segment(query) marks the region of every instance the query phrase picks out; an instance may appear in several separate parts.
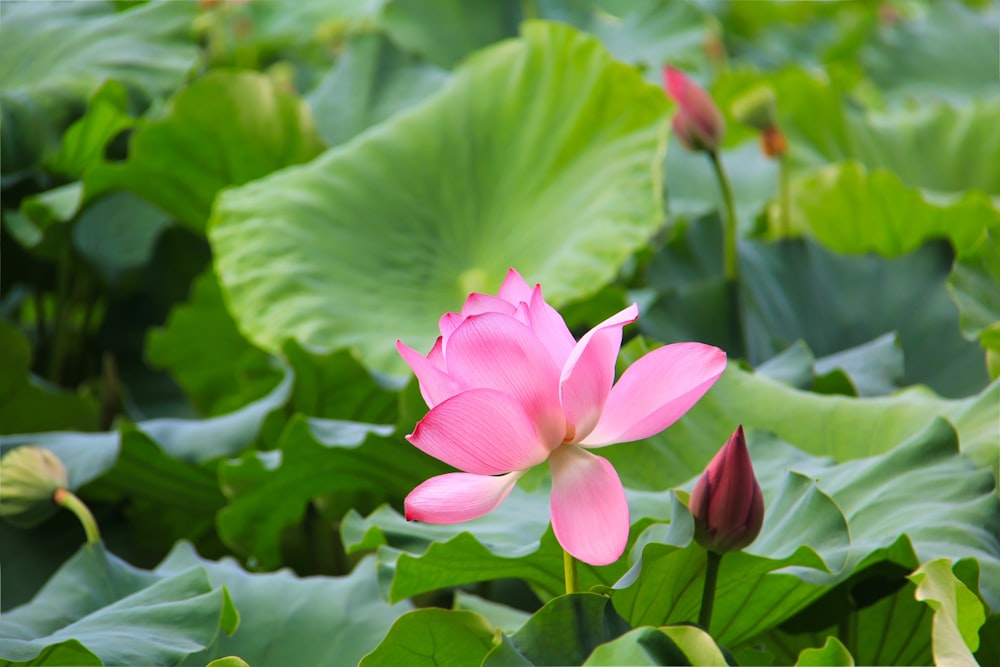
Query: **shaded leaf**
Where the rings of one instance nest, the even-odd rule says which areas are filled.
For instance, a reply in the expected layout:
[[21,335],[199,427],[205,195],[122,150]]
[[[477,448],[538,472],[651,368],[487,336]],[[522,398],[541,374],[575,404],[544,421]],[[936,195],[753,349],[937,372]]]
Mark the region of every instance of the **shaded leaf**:
[[98,408],[95,400],[89,396],[66,392],[47,387],[34,379],[30,371],[31,363],[31,348],[29,342],[16,326],[6,321],[0,321],[0,434],[25,433],[48,430],[96,430],[98,422]]
[[595,648],[628,632],[631,628],[616,612],[608,598],[591,593],[577,593],[558,597],[550,601],[531,617],[524,626],[492,650],[482,663],[484,667],[513,664],[544,665],[569,665],[582,664]]
[[149,201],[195,231],[203,231],[216,193],[222,188],[245,183],[287,166],[307,161],[319,154],[321,147],[308,107],[303,101],[277,88],[270,78],[251,72],[212,71],[173,96],[169,113],[164,118],[140,123],[130,140],[128,161],[121,163],[105,162],[92,168],[85,176],[86,197],[91,198],[108,191],[125,189]]
[[152,365],[168,369],[200,412],[209,416],[218,415],[237,409],[267,393],[280,378],[281,373],[267,354],[250,344],[240,333],[225,307],[216,277],[211,271],[206,271],[194,282],[188,302],[174,307],[165,325],[161,328],[150,330],[146,340],[146,354]]
[[137,102],[146,104],[179,85],[195,63],[197,49],[188,36],[196,8],[192,3],[153,2],[118,12],[106,2],[36,2],[28,3],[5,3],[0,38],[0,112],[2,116],[3,176],[4,182],[35,166],[58,148],[62,131],[84,112],[87,98],[105,81],[112,78],[123,83]]
[[661,628],[643,627],[632,630],[618,638],[597,647],[582,665],[588,666],[641,665],[701,665],[717,667],[726,667],[727,663],[721,651],[708,634],[695,626],[668,626]]

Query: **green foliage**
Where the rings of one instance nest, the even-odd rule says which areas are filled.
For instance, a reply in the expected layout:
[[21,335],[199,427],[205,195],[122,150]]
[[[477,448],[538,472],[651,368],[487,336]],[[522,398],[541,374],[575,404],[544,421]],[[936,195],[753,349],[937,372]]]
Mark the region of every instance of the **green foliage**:
[[57,151],[63,131],[83,112],[89,96],[110,78],[125,85],[136,104],[148,104],[180,85],[195,63],[196,47],[187,37],[194,10],[192,3],[154,2],[118,13],[108,3],[87,1],[67,6],[60,2],[11,3],[4,7],[0,45],[0,64],[3,174],[3,182],[21,177]]
[[[997,84],[996,7],[984,2],[708,3],[685,0],[420,0],[304,0],[292,3],[86,1],[0,3],[0,456],[25,445],[45,447],[66,466],[66,485],[93,510],[104,542],[87,545],[77,518],[41,494],[47,520],[29,528],[0,524],[0,664],[171,664],[228,667],[334,664],[773,664],[1000,664],[1000,287],[1000,88]],[[529,470],[498,509],[470,522],[443,526],[405,520],[403,499],[424,480],[453,470],[406,442],[428,408],[393,346],[398,339],[424,353],[436,339],[438,318],[474,291],[494,293],[510,266],[541,285],[577,337],[635,301],[642,316],[625,333],[618,373],[660,344],[696,340],[725,348],[729,367],[699,403],[664,432],[602,449],[623,480],[632,525],[625,555],[608,566],[577,565],[580,593],[566,594],[564,553],[550,525],[549,468]],[[698,628],[706,562],[685,503],[704,466],[742,423],[765,500],[765,523],[755,543],[723,558],[710,628]],[[659,87],[663,64],[681,68],[710,92],[728,122],[720,157],[732,184],[739,235],[739,277],[725,281],[720,254],[724,206],[712,164],[667,137],[674,106]],[[782,160],[764,155],[757,131],[735,119],[733,102],[761,85],[771,89],[788,152]]]
[[[141,195],[194,230],[203,231],[216,193],[224,187],[246,183],[282,167],[307,161],[320,153],[321,144],[314,128],[311,114],[303,101],[281,90],[268,78],[251,72],[211,72],[175,95],[171,102],[171,110],[164,118],[141,124],[130,139],[129,158],[125,163],[101,163],[85,175],[86,196],[93,197],[103,192],[125,189]],[[180,171],[172,167],[180,161],[189,167]]]

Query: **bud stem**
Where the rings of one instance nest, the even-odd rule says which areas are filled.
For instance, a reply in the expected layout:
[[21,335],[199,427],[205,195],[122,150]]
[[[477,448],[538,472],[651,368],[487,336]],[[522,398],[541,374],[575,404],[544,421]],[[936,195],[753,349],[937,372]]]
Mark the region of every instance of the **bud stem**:
[[708,153],[714,169],[724,201],[725,213],[723,224],[723,262],[724,276],[727,281],[735,281],[738,274],[737,261],[737,224],[731,188],[719,156],[718,151],[709,151]]
[[579,592],[579,583],[578,578],[577,563],[573,556],[571,556],[569,552],[564,550],[564,572],[566,588],[566,593],[570,594]]
[[100,541],[100,535],[96,520],[87,506],[75,495],[67,489],[59,488],[53,494],[53,499],[55,503],[73,512],[83,526],[87,539],[88,544],[93,544]]
[[723,554],[716,553],[709,550],[707,554],[706,571],[703,592],[701,607],[699,617],[699,625],[707,632],[709,632],[714,603],[719,568]]
[[779,234],[782,236],[788,236],[791,230],[791,225],[789,172],[788,157],[783,155],[779,159],[779,194],[780,200],[779,223]]

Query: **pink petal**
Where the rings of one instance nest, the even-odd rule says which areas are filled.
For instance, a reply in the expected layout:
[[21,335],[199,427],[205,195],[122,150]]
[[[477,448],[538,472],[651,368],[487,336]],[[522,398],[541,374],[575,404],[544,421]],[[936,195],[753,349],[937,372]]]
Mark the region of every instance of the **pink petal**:
[[444,339],[447,339],[460,324],[464,321],[465,317],[459,313],[448,312],[443,314],[439,320],[439,329]]
[[511,267],[498,293],[498,296],[508,302],[515,305],[522,302],[528,303],[531,297],[532,290],[517,271]]
[[615,379],[615,365],[621,344],[623,327],[638,318],[638,306],[633,304],[587,332],[575,346],[562,369],[560,386],[562,407],[568,423],[576,428],[570,441],[579,441],[589,434],[600,418],[601,412]]
[[421,393],[429,408],[433,408],[443,401],[459,393],[465,388],[439,368],[434,362],[433,357],[440,358],[441,337],[439,337],[427,358],[398,340],[396,346],[399,353],[404,360],[412,369],[418,380]]
[[491,312],[496,312],[510,315],[514,313],[516,305],[496,296],[487,295],[476,293],[472,293],[467,298],[461,310],[461,314],[466,317],[479,314]]
[[484,387],[498,390],[517,400],[523,407],[538,430],[542,440],[551,446],[561,443],[565,435],[566,426],[559,400],[558,380],[559,371],[531,329],[513,317],[494,312],[468,317],[450,337],[446,353],[448,374],[468,387]]
[[534,424],[521,405],[513,398],[497,390],[478,388],[457,394],[434,407],[416,426],[414,432],[405,438],[422,451],[460,470],[479,475],[492,475],[530,468],[546,459],[549,451],[540,438]]
[[605,565],[615,562],[622,554],[627,543],[630,523],[628,507],[623,487],[613,466],[606,459],[592,454],[574,445],[564,445],[553,452],[549,459],[553,477],[551,504],[551,516],[554,533],[562,547],[580,561],[593,565]]
[[481,517],[496,508],[508,495],[523,472],[515,472],[499,476],[488,476],[463,473],[450,473],[430,478],[414,489],[404,501],[406,519],[438,524],[448,524],[466,521]]
[[531,328],[548,351],[557,368],[562,368],[565,362],[576,343],[563,318],[555,309],[544,300],[540,285],[536,285],[531,294],[528,315]]
[[678,343],[662,347],[647,354],[630,366],[611,390],[598,423],[581,444],[597,446],[643,439],[661,431],[676,421],[702,397],[726,368],[726,354],[718,348],[698,343]]

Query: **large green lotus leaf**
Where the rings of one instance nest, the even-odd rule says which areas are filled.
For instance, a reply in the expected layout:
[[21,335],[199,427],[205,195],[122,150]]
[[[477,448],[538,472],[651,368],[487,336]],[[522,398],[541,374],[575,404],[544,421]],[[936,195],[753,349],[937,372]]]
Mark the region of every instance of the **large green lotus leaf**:
[[956,201],[937,203],[928,200],[919,191],[908,189],[894,173],[883,170],[868,171],[859,163],[849,162],[825,167],[793,181],[790,190],[790,216],[793,227],[807,231],[829,249],[842,253],[874,252],[890,257],[906,254],[916,250],[926,241],[937,238],[947,238],[959,256],[972,254],[984,240],[988,230],[1000,226],[1000,212],[983,192],[970,191]]
[[996,47],[996,27],[1000,22],[1000,10],[993,2],[977,9],[952,1],[908,4],[904,7],[898,20],[884,23],[859,53],[861,64],[870,80],[883,92],[922,104],[933,98],[968,98],[1000,94],[1000,79],[996,76],[1000,66],[1000,56]]
[[173,96],[171,109],[164,118],[141,122],[130,139],[128,161],[121,163],[104,162],[91,168],[84,177],[87,198],[112,190],[126,189],[154,204],[194,230],[203,230],[215,195],[222,188],[245,183],[287,166],[310,160],[321,151],[322,145],[316,133],[308,106],[300,99],[281,90],[266,76],[250,72],[212,71]]
[[232,634],[239,623],[239,616],[225,588],[213,586],[204,568],[194,565],[167,574],[140,570],[109,553],[99,543],[85,545],[49,581],[30,603],[5,613],[0,625],[0,659],[12,661],[32,661],[46,650],[51,661],[54,646],[61,651],[82,647],[100,658],[102,664],[176,664],[190,654],[201,651],[216,640],[220,629]]
[[557,303],[591,293],[613,276],[623,261],[652,234],[659,219],[659,161],[667,103],[660,89],[642,82],[636,71],[612,60],[596,40],[559,24],[526,23],[523,37],[483,51],[458,70],[442,91],[421,105],[303,167],[291,169],[219,196],[209,233],[224,294],[239,325],[252,341],[274,352],[288,336],[309,347],[328,350],[351,345],[371,368],[398,374],[405,369],[393,346],[398,337],[417,349],[430,348],[441,312],[457,309],[470,291],[495,291],[510,266],[545,286],[547,297]]
[[0,321],[0,434],[23,433],[50,430],[96,430],[98,423],[98,407],[93,397],[60,391],[45,386],[34,379],[31,373],[31,347],[28,340],[15,325],[6,321]]
[[447,467],[424,454],[399,437],[392,437],[393,427],[331,420],[311,419],[298,415],[287,424],[275,450],[248,453],[241,458],[226,462],[219,468],[219,481],[229,503],[217,515],[218,533],[226,543],[253,558],[262,568],[275,568],[281,563],[281,535],[284,528],[300,521],[311,499],[329,495],[327,512],[339,518],[351,507],[373,507],[387,501],[397,502],[425,478],[447,471]]
[[225,586],[240,612],[240,626],[232,636],[221,637],[205,651],[191,655],[183,665],[204,665],[214,658],[237,655],[254,667],[310,667],[320,664],[355,665],[380,642],[396,618],[413,608],[407,601],[391,606],[380,598],[376,584],[373,559],[362,560],[349,575],[342,577],[320,577],[298,578],[287,570],[264,574],[249,573],[231,558],[215,562],[200,558],[189,543],[181,542],[154,571],[159,574],[169,575],[196,566],[204,567],[213,585]]
[[380,644],[360,662],[360,667],[395,666],[404,664],[416,667],[437,667],[441,665],[480,664],[493,646],[494,629],[487,620],[478,614],[469,611],[427,608],[410,611],[398,618]]
[[617,614],[608,597],[590,593],[575,593],[558,597],[550,601],[531,617],[522,628],[510,636],[504,635],[482,662],[483,667],[499,667],[509,665],[581,665],[596,648],[627,633],[632,628]]
[[916,586],[916,598],[924,602],[934,610],[931,635],[935,664],[942,665],[948,664],[973,666],[978,664],[972,654],[979,646],[979,630],[986,620],[982,604],[975,594],[967,588],[963,582],[955,576],[950,559],[942,558],[925,563],[908,577]]
[[2,157],[4,182],[33,167],[57,150],[62,132],[85,110],[88,97],[107,79],[116,79],[126,86],[137,103],[145,104],[177,87],[195,63],[198,50],[189,35],[196,8],[192,3],[157,1],[118,12],[111,3],[86,1],[70,3],[58,2],[4,3],[0,32],[0,115],[2,119]]
[[448,78],[446,72],[423,62],[400,49],[384,35],[372,32],[360,34],[351,38],[336,65],[320,81],[307,97],[315,118],[318,132],[328,146],[334,146],[344,143],[367,129],[412,106],[440,88]]
[[252,345],[243,338],[225,307],[216,277],[211,271],[206,271],[193,284],[188,302],[174,307],[165,326],[149,331],[146,341],[146,356],[153,365],[168,370],[200,413],[209,416],[219,415],[237,409],[267,393],[282,375],[267,354]]
[[[713,96],[726,114],[734,100],[756,86],[767,84],[775,90],[781,127],[788,137],[790,161],[795,169],[822,167],[832,162],[857,160],[871,170],[884,169],[895,172],[906,186],[936,192],[959,193],[974,189],[993,195],[1000,194],[1000,166],[994,158],[1000,150],[1000,126],[994,122],[1000,111],[1000,98],[980,99],[958,106],[938,102],[887,111],[862,111],[849,102],[845,81],[825,75],[809,73],[799,67],[789,66],[767,75],[751,70],[736,70],[720,78],[712,88]],[[737,144],[746,137],[746,131],[733,119],[731,124],[736,130],[726,141]]]
[[388,0],[383,6],[377,23],[391,35],[393,40],[407,50],[418,54],[439,67],[450,68],[475,51],[500,40],[517,35],[517,27],[521,17],[521,3],[514,0],[502,0],[474,5],[460,0]]

